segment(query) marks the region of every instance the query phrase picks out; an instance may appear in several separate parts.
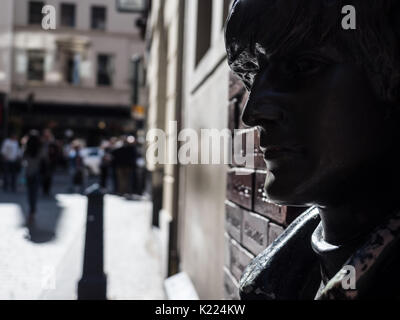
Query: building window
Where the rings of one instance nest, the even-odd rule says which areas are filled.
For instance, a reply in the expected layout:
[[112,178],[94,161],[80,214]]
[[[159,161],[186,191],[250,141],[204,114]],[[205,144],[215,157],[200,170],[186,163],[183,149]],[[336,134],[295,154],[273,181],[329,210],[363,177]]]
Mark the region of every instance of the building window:
[[44,79],[44,60],[45,56],[44,51],[40,50],[29,50],[28,53],[28,81],[43,81]]
[[212,16],[212,0],[203,0],[198,2],[197,19],[197,31],[196,54],[196,67],[200,61],[204,56],[210,47],[211,45]]
[[74,85],[79,85],[80,83],[80,69],[81,55],[78,53],[69,53],[66,58],[65,71],[65,79],[67,83]]
[[44,6],[45,5],[43,1],[29,1],[28,11],[29,9],[28,16],[28,23],[31,24],[37,24],[41,25],[43,17],[42,13],[42,9]]
[[99,54],[97,57],[97,83],[98,85],[107,86],[111,86],[112,84],[113,64],[113,60],[111,55],[103,54]]
[[62,3],[61,6],[61,26],[68,27],[75,27],[75,4]]
[[105,30],[106,26],[106,9],[105,7],[97,6],[93,6],[91,9],[91,27],[92,29],[101,30]]
[[133,104],[137,105],[139,103],[139,99],[140,89],[146,86],[146,72],[144,63],[144,59],[142,56],[134,58],[131,62],[131,80],[132,94],[131,99],[133,103]]

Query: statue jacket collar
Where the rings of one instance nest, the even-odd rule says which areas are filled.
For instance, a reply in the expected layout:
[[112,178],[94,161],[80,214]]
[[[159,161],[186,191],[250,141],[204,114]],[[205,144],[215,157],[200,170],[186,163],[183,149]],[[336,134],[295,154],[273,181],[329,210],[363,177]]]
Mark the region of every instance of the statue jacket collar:
[[313,299],[323,300],[336,299],[364,299],[393,298],[400,297],[400,293],[397,292],[400,287],[400,252],[400,213],[391,217],[378,227],[368,236],[366,241],[355,251],[333,278],[328,281],[326,285],[321,285],[321,274],[319,258],[311,246],[311,237],[320,222],[318,208],[314,207],[306,211],[293,222],[270,246],[254,259],[246,269],[240,281],[240,297],[245,300],[290,300]]

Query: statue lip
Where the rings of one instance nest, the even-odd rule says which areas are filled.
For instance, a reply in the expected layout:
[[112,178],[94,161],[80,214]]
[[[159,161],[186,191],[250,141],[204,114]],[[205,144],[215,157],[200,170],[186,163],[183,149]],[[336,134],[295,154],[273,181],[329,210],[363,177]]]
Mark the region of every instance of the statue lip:
[[273,145],[270,145],[266,146],[260,146],[260,148],[266,160],[272,160],[287,155],[291,155],[302,154],[304,153],[304,149],[303,147],[295,146],[283,146]]

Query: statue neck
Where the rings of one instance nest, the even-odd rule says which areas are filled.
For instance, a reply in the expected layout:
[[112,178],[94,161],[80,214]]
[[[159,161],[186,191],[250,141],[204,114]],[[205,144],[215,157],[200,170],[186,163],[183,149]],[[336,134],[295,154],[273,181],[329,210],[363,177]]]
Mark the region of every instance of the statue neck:
[[363,236],[369,233],[384,221],[387,217],[400,211],[400,202],[398,201],[400,174],[399,166],[400,156],[393,157],[378,169],[374,170],[362,168],[353,183],[346,182],[339,188],[338,195],[335,200],[318,206],[325,241],[335,245],[342,245],[348,242]]

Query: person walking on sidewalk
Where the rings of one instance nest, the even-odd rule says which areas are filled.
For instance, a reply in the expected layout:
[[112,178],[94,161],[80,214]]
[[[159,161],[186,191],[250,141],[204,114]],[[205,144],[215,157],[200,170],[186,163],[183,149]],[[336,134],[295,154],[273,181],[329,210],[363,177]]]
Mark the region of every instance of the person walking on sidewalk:
[[110,172],[112,160],[112,156],[111,151],[110,144],[108,141],[104,143],[101,147],[104,153],[103,154],[101,159],[101,163],[100,167],[101,171],[100,178],[100,185],[103,189],[107,189],[108,183],[108,177]]
[[113,152],[113,159],[116,170],[117,175],[118,187],[118,191],[117,189],[119,195],[131,195],[133,191],[133,187],[134,171],[136,164],[137,155],[136,150],[135,144],[135,139],[133,136],[129,136],[124,139],[124,144]]
[[32,130],[29,135],[29,137],[26,145],[26,149],[23,156],[25,169],[26,179],[27,191],[29,206],[29,211],[28,224],[32,224],[36,213],[36,208],[38,195],[38,191],[40,183],[40,168],[41,162],[43,158],[42,145],[40,139],[38,130]]
[[9,138],[5,139],[2,145],[1,150],[1,154],[4,161],[4,165],[3,169],[4,173],[4,182],[3,186],[5,192],[11,189],[12,192],[16,192],[16,183],[18,171],[18,167],[20,159],[20,154],[21,150],[20,149],[18,140],[16,135],[12,134]]
[[43,150],[43,157],[41,165],[41,171],[42,187],[44,195],[49,196],[51,195],[51,190],[54,171],[55,171],[58,157],[58,146],[56,145],[54,137],[50,129],[45,129],[43,132],[42,142]]
[[72,192],[76,192],[76,191],[78,187],[79,192],[82,193],[84,192],[85,184],[85,169],[83,159],[81,152],[82,147],[80,142],[76,140],[76,141],[73,142],[73,150],[71,150],[70,156],[70,160],[72,183]]

